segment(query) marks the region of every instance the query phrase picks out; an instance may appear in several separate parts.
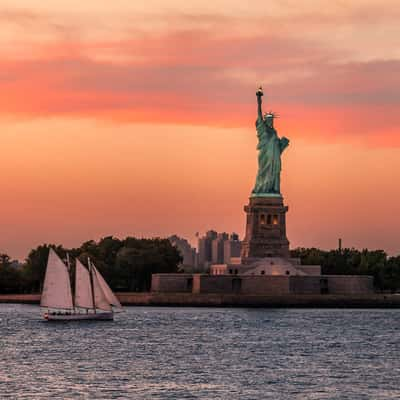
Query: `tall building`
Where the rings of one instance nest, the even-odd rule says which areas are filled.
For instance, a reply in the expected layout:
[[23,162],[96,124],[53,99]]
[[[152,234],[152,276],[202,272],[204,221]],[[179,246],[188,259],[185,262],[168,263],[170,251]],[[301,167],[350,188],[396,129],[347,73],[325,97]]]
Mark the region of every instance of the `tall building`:
[[229,241],[229,236],[227,233],[223,232],[224,233],[218,233],[217,237],[212,241],[211,249],[212,253],[211,256],[211,260],[212,264],[220,264],[224,262],[224,253],[225,243]]
[[209,265],[212,261],[212,241],[217,238],[217,234],[218,235],[216,231],[211,230],[207,232],[206,232],[205,236],[202,237],[198,239],[198,250],[199,255],[198,257],[199,263],[199,267]]
[[230,236],[229,240],[225,241],[224,244],[224,256],[223,263],[228,264],[233,263],[233,259],[236,260],[240,258],[241,252],[241,243],[239,239],[239,237],[236,233],[232,233]]
[[199,268],[203,268],[203,271],[207,270],[210,265],[227,263],[231,263],[233,258],[235,259],[240,258],[241,244],[239,237],[236,233],[229,234],[225,232],[217,233],[216,231],[210,230],[204,236],[199,238],[198,242],[199,262]]

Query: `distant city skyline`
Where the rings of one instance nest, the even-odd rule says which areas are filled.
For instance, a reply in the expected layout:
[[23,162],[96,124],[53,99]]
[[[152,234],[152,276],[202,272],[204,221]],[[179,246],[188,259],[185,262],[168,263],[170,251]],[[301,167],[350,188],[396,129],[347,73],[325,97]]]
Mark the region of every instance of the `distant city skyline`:
[[383,249],[390,254],[400,254],[399,228],[400,224],[400,113],[399,46],[398,1],[360,1],[342,2],[288,1],[252,2],[251,7],[243,2],[223,0],[212,3],[180,0],[143,2],[121,1],[112,3],[65,1],[3,0],[1,5],[0,70],[1,95],[0,100],[0,251],[22,260],[31,249],[42,243],[59,243],[72,248],[86,240],[108,236],[167,237],[175,233],[193,242],[195,231],[235,231],[243,238],[245,225],[243,208],[254,185],[257,171],[255,90],[263,84],[265,109],[279,113],[276,125],[280,135],[289,137],[292,145],[285,151],[281,190],[289,209],[287,231],[291,246],[334,248],[341,236],[345,247]]
[[217,232],[213,230],[208,230],[204,235],[196,234],[197,240],[197,246],[192,246],[187,239],[174,234],[167,239],[178,249],[183,259],[181,265],[182,269],[186,272],[208,272],[211,264],[228,264],[240,258],[241,247],[241,243],[237,234],[233,232],[229,234],[226,232]]

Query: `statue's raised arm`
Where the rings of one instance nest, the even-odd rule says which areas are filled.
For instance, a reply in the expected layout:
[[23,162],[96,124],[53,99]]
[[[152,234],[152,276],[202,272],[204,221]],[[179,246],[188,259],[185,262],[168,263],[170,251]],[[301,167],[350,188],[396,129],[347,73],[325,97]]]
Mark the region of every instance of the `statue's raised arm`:
[[256,91],[257,101],[258,119],[263,120],[262,107],[262,101],[263,91],[261,85],[257,92]]

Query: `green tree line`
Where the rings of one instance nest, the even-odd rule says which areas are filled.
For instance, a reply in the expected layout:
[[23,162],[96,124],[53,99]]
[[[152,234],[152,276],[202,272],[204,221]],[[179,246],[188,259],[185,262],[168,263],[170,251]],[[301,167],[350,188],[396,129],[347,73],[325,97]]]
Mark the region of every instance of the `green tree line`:
[[97,242],[92,240],[84,243],[78,248],[67,249],[60,245],[46,244],[41,245],[31,251],[23,264],[18,266],[13,265],[8,255],[0,253],[0,293],[39,293],[42,289],[47,263],[49,248],[52,247],[62,259],[66,260],[68,252],[71,262],[71,278],[74,274],[74,259],[79,258],[82,263],[87,265],[88,256],[104,277],[114,291],[149,291],[151,286],[151,274],[156,273],[173,273],[178,272],[178,266],[182,260],[180,253],[167,239],[140,239],[129,237],[123,240],[110,236],[101,239]]
[[374,277],[374,285],[377,290],[389,291],[393,292],[400,291],[400,256],[388,257],[386,253],[382,250],[366,250],[368,249],[358,250],[353,248],[349,248],[326,251],[315,248],[298,248],[291,251],[291,257],[300,258],[302,265],[321,265],[321,273],[329,275],[370,275]]
[[[60,245],[54,245],[44,244],[32,250],[23,264],[17,267],[13,265],[8,255],[0,253],[0,293],[37,293],[41,291],[46,267],[49,248],[53,247],[59,256],[65,260],[67,252],[71,259],[78,258],[86,265],[89,256],[114,291],[149,291],[151,286],[151,274],[156,273],[176,273],[182,258],[177,249],[166,239],[139,239],[131,237],[124,239],[115,238],[110,236],[97,241],[87,241],[77,248],[67,249]],[[322,265],[322,274],[353,275],[370,275],[374,277],[374,285],[377,290],[393,291],[400,291],[400,256],[390,257],[382,250],[367,250],[347,249],[327,251],[315,248],[298,248],[291,251],[291,256],[299,258],[304,265]],[[72,262],[71,276],[74,272],[74,263]]]

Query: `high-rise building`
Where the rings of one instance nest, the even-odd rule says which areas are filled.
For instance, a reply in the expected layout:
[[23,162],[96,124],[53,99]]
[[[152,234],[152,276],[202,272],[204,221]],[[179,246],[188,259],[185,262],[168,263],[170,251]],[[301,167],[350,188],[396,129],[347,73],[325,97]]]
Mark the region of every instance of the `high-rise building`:
[[206,266],[206,265],[211,263],[212,261],[212,241],[217,238],[217,234],[218,235],[216,231],[210,230],[202,237],[198,239],[199,266]]
[[223,232],[224,233],[218,233],[216,238],[212,241],[212,247],[211,249],[212,253],[211,260],[212,264],[220,264],[224,262],[224,249],[225,243],[229,241],[229,236],[227,233]]
[[203,267],[203,270],[207,270],[211,264],[228,264],[232,262],[232,258],[236,260],[240,257],[241,243],[237,234],[233,232],[230,236],[227,232],[217,233],[216,231],[210,230],[204,236],[199,238],[198,242],[199,262],[199,268]]
[[241,243],[239,239],[239,237],[236,233],[232,233],[229,239],[224,242],[224,249],[223,253],[224,253],[223,263],[228,264],[233,263],[232,259],[238,260],[236,259],[240,258],[241,251]]

